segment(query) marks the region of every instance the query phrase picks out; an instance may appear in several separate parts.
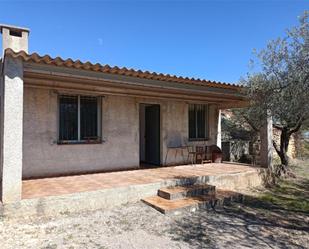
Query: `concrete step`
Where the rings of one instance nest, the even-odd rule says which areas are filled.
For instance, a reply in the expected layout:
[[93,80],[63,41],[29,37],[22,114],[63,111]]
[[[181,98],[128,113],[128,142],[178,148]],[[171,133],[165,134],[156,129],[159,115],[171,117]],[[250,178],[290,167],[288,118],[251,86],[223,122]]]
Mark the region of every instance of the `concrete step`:
[[164,214],[174,214],[176,215],[185,212],[193,212],[199,209],[203,208],[210,209],[214,209],[218,207],[230,204],[233,201],[237,202],[242,201],[242,195],[231,191],[223,190],[219,190],[214,194],[206,195],[191,197],[187,197],[182,199],[170,200],[163,198],[159,196],[154,196],[142,199],[143,202],[149,205]]
[[214,196],[208,196],[190,197],[182,199],[175,200],[171,200],[165,199],[159,196],[152,196],[154,197],[150,197],[142,199],[142,201],[164,214],[179,214],[186,211],[194,212],[195,211],[202,207],[211,208],[211,206],[215,204],[216,200]]
[[158,196],[159,196],[165,199],[172,200],[182,199],[188,197],[193,197],[198,196],[205,195],[209,194],[210,195],[215,193],[215,186],[210,185],[206,184],[202,184],[204,185],[199,185],[179,186],[163,188],[162,188],[158,190]]

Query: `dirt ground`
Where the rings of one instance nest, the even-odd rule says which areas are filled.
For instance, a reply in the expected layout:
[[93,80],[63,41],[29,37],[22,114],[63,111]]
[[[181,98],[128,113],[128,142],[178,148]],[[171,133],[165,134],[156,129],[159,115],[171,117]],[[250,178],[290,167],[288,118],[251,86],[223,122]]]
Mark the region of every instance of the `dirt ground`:
[[276,210],[271,210],[266,213],[261,209],[253,207],[235,205],[215,212],[201,210],[194,213],[187,213],[176,216],[165,216],[142,203],[138,203],[130,205],[123,206],[110,211],[98,211],[93,213],[69,214],[64,214],[56,218],[37,218],[17,220],[3,220],[0,224],[0,238],[1,248],[81,248],[160,248],[309,248],[309,221],[308,216],[301,214],[289,214]]
[[85,212],[77,214],[63,214],[56,217],[36,217],[13,220],[1,219],[0,224],[0,248],[4,249],[11,248],[17,249],[22,248],[102,248],[122,248],[126,249],[135,248],[141,249],[146,248],[237,248],[309,248],[309,179],[306,173],[309,165],[304,172],[303,166],[300,170],[302,177],[295,179],[280,182],[277,186],[271,189],[256,191],[245,198],[245,202],[241,204],[236,204],[214,211],[200,210],[194,213],[185,213],[175,216],[166,216],[140,202],[126,205],[110,210],[99,210],[95,212]]

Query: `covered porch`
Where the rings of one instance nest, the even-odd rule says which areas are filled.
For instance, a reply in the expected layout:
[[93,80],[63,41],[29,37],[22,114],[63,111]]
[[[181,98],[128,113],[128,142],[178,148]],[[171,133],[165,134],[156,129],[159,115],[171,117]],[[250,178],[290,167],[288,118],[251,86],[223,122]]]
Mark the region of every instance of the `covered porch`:
[[261,168],[248,165],[225,163],[211,163],[209,164],[185,165],[145,169],[132,170],[104,173],[99,173],[25,180],[22,180],[22,199],[16,203],[4,203],[0,208],[0,214],[7,217],[30,216],[50,216],[74,212],[112,209],[116,206],[141,201],[158,194],[158,190],[162,188],[180,186],[213,186],[220,189],[236,191],[261,185]]
[[[78,193],[83,193],[102,190],[125,188],[130,188],[137,185],[144,186],[153,184],[157,184],[163,186],[171,186],[183,184],[195,184],[199,182],[213,184],[219,187],[232,190],[242,189],[256,186],[260,181],[258,174],[260,168],[242,164],[229,163],[215,163],[191,165],[184,165],[133,170],[113,172],[77,175],[27,180],[22,180],[22,199],[45,198],[43,197],[70,195]],[[147,197],[147,192],[143,194]],[[143,195],[142,192],[137,195]]]

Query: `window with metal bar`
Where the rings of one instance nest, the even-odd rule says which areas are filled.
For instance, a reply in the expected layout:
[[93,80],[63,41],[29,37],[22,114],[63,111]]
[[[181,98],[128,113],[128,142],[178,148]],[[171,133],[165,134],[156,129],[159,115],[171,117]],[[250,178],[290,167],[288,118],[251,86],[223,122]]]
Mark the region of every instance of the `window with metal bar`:
[[207,139],[208,135],[208,105],[202,104],[189,104],[189,139],[192,140],[196,140]]
[[93,142],[101,140],[101,98],[97,97],[90,96],[72,95],[59,95],[59,143],[80,142]]

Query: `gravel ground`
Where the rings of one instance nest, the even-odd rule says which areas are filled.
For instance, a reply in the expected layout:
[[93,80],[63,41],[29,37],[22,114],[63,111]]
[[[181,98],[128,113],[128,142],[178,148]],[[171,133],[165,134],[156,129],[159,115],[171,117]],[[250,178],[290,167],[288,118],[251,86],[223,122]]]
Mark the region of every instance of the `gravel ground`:
[[33,248],[84,248],[122,248],[126,249],[135,248],[161,248],[271,248],[309,248],[309,222],[307,214],[290,214],[270,211],[265,215],[265,211],[242,205],[234,205],[216,212],[201,210],[194,213],[186,213],[175,216],[166,216],[149,207],[142,203],[136,203],[115,208],[114,210],[101,210],[94,212],[87,212],[76,214],[65,214],[50,218],[26,218],[15,220],[1,219],[0,224],[0,248],[4,249]]

